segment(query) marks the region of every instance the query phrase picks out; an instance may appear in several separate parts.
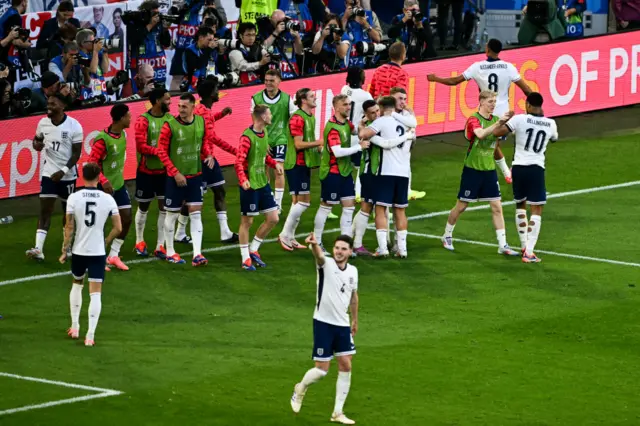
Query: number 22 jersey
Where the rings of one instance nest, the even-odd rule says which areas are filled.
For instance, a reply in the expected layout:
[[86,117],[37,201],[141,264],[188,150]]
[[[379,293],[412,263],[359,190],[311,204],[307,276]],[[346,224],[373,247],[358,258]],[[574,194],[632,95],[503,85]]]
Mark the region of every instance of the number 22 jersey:
[[556,121],[547,117],[528,114],[520,114],[511,118],[506,124],[507,128],[515,134],[515,149],[514,158],[512,165],[535,165],[545,168],[545,153],[548,143],[558,139],[558,133]]

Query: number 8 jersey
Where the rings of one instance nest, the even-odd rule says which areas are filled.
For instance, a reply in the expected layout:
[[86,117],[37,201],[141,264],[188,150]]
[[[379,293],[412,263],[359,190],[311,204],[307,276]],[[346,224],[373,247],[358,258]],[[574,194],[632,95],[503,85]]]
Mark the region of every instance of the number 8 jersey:
[[72,253],[76,255],[89,256],[96,256],[105,255],[104,230],[104,226],[106,221],[110,216],[119,214],[118,206],[112,196],[94,187],[95,188],[84,188],[70,195],[67,201],[66,213],[74,215],[75,230],[75,238],[73,246]]
[[515,134],[515,148],[514,159],[511,165],[537,165],[543,168],[545,167],[545,152],[549,142],[555,142],[558,138],[557,124],[553,119],[542,116],[527,114],[520,114],[511,118],[506,124],[507,128]]
[[488,59],[486,60],[477,62],[471,65],[463,74],[465,80],[474,80],[481,91],[491,91],[497,94],[497,100],[495,109],[493,114],[500,117],[509,110],[509,91],[511,83],[521,80],[521,78],[518,71],[513,64],[499,59]]

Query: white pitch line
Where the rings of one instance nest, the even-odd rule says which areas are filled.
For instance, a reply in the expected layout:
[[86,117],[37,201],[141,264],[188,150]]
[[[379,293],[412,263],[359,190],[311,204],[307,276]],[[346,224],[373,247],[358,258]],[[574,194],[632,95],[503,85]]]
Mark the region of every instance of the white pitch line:
[[[618,265],[636,267],[640,267],[640,263],[627,262],[609,259],[563,253],[536,249],[535,252],[538,253],[575,259],[592,261],[596,262],[613,264]],[[454,238],[452,241],[497,248],[497,244],[471,240]],[[408,231],[407,234],[410,235],[432,239],[441,240],[442,236],[435,235],[431,234],[419,233]]]
[[44,403],[25,406],[0,411],[0,416],[26,411],[66,404],[69,404],[94,399],[120,395],[124,392],[115,390],[88,386],[64,382],[26,376],[17,375],[9,373],[0,372],[0,376],[29,381],[59,386],[90,391],[99,393],[60,400],[46,402]]
[[[595,187],[547,195],[547,199],[565,197],[615,189],[633,186],[640,185],[640,181],[632,181],[624,183]],[[30,276],[2,281],[0,281],[0,286],[15,284],[71,275],[71,271],[61,271],[59,272]],[[417,220],[448,215],[451,211],[449,210],[416,215],[408,217],[408,220]],[[225,246],[203,249],[202,252],[206,253],[232,250],[236,250],[240,246],[234,245]],[[146,257],[148,258],[130,260],[126,262],[128,265],[146,263],[159,260],[154,257]],[[491,205],[483,204],[484,205],[473,206],[466,209],[466,211],[472,211],[489,209]],[[333,232],[339,232],[339,228],[329,229],[324,231],[328,233]],[[504,206],[515,204],[514,200],[501,203]],[[264,240],[264,243],[269,243],[277,241],[275,238]],[[192,252],[180,253],[181,256],[187,256],[192,254]],[[304,233],[295,236],[300,237],[308,235]]]

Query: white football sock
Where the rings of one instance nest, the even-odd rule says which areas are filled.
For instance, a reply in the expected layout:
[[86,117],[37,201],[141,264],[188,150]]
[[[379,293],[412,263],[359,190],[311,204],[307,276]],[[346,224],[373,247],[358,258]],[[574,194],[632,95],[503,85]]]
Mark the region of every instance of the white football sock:
[[189,213],[190,223],[190,230],[192,239],[193,251],[193,258],[201,254],[203,234],[203,229],[202,216],[200,211],[194,211]]
[[259,238],[256,236],[254,236],[254,238],[251,243],[250,246],[250,252],[258,252],[259,249],[263,241],[263,240]]
[[386,253],[388,252],[387,245],[387,238],[388,230],[386,229],[377,229],[376,231],[376,235],[378,243],[378,251],[381,253]]
[[243,264],[247,259],[250,259],[249,245],[247,244],[241,244],[240,247],[242,259]]
[[359,172],[360,168],[358,167],[355,168],[356,172],[355,189],[355,195],[357,199],[360,198],[361,198],[361,184],[359,176],[360,176]]
[[327,375],[327,372],[318,368],[314,367],[307,371],[302,379],[301,384],[304,388],[306,390],[310,385],[315,383],[319,381]]
[[521,249],[526,249],[527,239],[527,213],[526,209],[516,209],[516,213],[515,217],[516,227],[520,241],[520,245]]
[[391,231],[390,233],[391,227],[391,209],[389,206],[387,209],[386,207],[387,225],[387,242],[390,243],[391,241]]
[[47,233],[47,231],[42,229],[37,229],[36,236],[35,248],[36,248],[42,252],[43,251],[43,247],[46,239]]
[[90,293],[90,302],[88,310],[89,321],[88,330],[86,337],[90,340],[94,340],[95,331],[98,323],[101,311],[101,292]]
[[80,327],[79,322],[79,318],[81,310],[82,304],[82,293],[83,285],[79,284],[73,283],[69,298],[70,307],[71,323],[71,328],[79,330]]
[[144,233],[148,212],[145,212],[138,208],[135,215],[136,245],[144,240]]
[[124,241],[123,239],[115,238],[112,242],[110,249],[109,257],[118,257],[122,245],[123,245]]
[[187,235],[186,234],[186,227],[189,217],[188,215],[186,216],[181,215],[183,214],[179,214],[178,219],[178,225],[175,234],[175,238],[176,240],[180,240],[184,239]]
[[354,248],[358,248],[362,247],[363,243],[363,237],[365,233],[367,227],[370,214],[363,212],[361,209],[356,215],[354,220],[355,224],[354,243]]
[[355,209],[355,207],[343,207],[340,222],[341,234],[351,236],[352,232],[352,228],[353,216]]
[[282,207],[282,203],[284,192],[284,188],[275,188],[274,194],[274,198],[277,205],[280,210]]
[[496,235],[498,242],[499,248],[503,248],[507,245],[506,234],[506,233],[505,229],[500,229],[496,230]]
[[230,229],[228,223],[227,211],[218,211],[217,214],[217,218],[219,223],[221,239],[225,240],[233,237],[233,233]]
[[348,395],[350,389],[351,379],[351,372],[345,372],[339,371],[337,380],[336,385],[336,395],[334,409],[334,413],[338,414],[343,413],[343,408]]
[[179,212],[175,212],[167,211],[164,229],[165,231],[165,248],[167,252],[168,257],[175,255],[174,244],[174,237],[173,239],[175,225],[176,221],[180,215]]
[[292,206],[290,210],[284,225],[281,235],[288,238],[294,238],[296,228],[298,223],[301,216],[304,212],[310,205],[307,203],[298,202]]
[[165,231],[166,211],[159,211],[157,221],[157,239],[156,250],[159,250],[162,245],[163,247],[165,240]]
[[447,222],[445,227],[445,231],[444,236],[447,237],[452,237],[453,231],[455,227],[455,223],[454,225],[452,225]]
[[329,206],[320,205],[315,217],[314,222],[314,232],[316,239],[319,244],[322,244],[322,236],[327,219],[331,211],[331,207]]
[[396,231],[398,250],[400,253],[407,253],[407,237],[408,231],[406,230],[399,230],[401,231]]
[[502,159],[498,160],[495,161],[495,163],[498,167],[505,178],[510,177],[511,177],[511,172],[508,166],[507,165],[505,158],[503,157]]
[[295,238],[296,231],[301,219],[302,214],[310,207],[310,203],[304,203],[300,202],[295,205],[299,206],[300,211],[299,215],[297,215],[295,222],[293,225],[291,236],[293,238]]
[[537,215],[532,215],[530,218],[526,247],[526,253],[530,255],[534,253],[535,245],[536,245],[541,227],[541,216]]

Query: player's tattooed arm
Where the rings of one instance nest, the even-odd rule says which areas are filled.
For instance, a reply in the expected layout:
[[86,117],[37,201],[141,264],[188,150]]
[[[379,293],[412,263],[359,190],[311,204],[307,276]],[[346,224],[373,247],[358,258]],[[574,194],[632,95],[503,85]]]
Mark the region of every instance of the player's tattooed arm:
[[358,328],[358,310],[359,300],[357,291],[353,291],[350,302],[351,327],[351,332],[354,337],[357,332]]
[[74,232],[75,224],[74,219],[74,215],[71,213],[66,213],[66,224],[64,230],[64,239],[62,247],[62,253],[59,259],[60,263],[64,263],[66,260],[68,248],[70,247],[72,236]]

